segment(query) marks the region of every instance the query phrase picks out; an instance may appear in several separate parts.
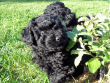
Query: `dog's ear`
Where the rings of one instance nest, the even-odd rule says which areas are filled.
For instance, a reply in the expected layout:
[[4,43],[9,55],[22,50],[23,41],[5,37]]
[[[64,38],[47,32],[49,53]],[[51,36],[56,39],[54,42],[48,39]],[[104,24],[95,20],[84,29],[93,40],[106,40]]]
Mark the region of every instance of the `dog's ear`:
[[22,39],[25,43],[29,45],[33,45],[35,43],[34,39],[35,39],[32,32],[30,27],[29,26],[24,29],[23,30],[22,35]]

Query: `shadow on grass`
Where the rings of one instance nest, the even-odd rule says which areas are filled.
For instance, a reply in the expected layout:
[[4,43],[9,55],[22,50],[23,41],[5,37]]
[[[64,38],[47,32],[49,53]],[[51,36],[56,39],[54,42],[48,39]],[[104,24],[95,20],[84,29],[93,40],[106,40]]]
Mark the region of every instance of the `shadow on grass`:
[[0,0],[0,2],[38,2],[41,1],[39,2],[45,1],[46,2],[57,1],[61,1],[59,0]]

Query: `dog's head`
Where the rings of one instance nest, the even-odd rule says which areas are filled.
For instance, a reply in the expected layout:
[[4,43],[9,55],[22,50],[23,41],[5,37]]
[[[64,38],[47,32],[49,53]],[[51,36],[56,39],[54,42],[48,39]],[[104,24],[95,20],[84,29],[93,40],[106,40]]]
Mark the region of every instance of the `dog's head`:
[[67,37],[66,32],[63,27],[63,26],[59,20],[58,20],[57,16],[47,15],[42,15],[40,16],[39,16],[35,18],[32,19],[29,24],[24,30],[22,34],[22,38],[25,43],[33,47],[38,48],[43,50],[56,51],[61,51],[66,46],[68,42],[68,38]]
[[54,3],[53,3],[47,6],[45,10],[44,9],[44,14],[51,14],[57,16],[62,19],[65,23],[67,28],[71,28],[70,27],[72,28],[77,25],[77,21],[75,13],[72,13],[70,9],[66,7],[65,7],[64,3],[60,2],[56,2]]

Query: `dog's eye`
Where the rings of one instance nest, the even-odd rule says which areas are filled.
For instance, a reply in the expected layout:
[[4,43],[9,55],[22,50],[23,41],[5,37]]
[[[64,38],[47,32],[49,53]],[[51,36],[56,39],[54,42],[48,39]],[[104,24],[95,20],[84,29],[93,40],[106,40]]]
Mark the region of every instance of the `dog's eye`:
[[56,37],[56,41],[60,41],[60,37]]

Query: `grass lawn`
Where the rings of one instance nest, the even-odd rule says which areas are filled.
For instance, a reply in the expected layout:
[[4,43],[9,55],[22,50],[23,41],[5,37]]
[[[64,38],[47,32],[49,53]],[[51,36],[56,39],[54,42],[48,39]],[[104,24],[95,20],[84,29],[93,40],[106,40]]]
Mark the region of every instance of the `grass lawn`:
[[[42,14],[46,6],[55,1],[48,1],[44,0],[40,1],[30,0],[32,1],[22,0],[0,0],[1,1],[0,4],[0,83],[49,83],[46,74],[41,72],[38,68],[36,64],[34,64],[31,60],[31,58],[33,55],[30,50],[28,46],[24,44],[21,40],[21,32],[24,27],[28,24],[29,20],[30,20],[34,17],[39,15]],[[77,17],[81,16],[85,16],[89,14],[87,13],[91,13],[94,15],[99,12],[103,12],[101,11],[105,10],[105,14],[109,13],[108,12],[109,4],[107,0],[105,1],[92,1],[76,0],[72,0],[68,1],[68,0],[66,1],[61,1],[64,2],[66,6],[70,8],[72,12],[75,12]]]

